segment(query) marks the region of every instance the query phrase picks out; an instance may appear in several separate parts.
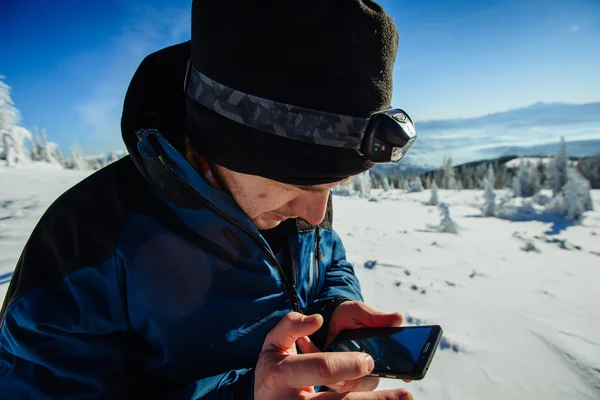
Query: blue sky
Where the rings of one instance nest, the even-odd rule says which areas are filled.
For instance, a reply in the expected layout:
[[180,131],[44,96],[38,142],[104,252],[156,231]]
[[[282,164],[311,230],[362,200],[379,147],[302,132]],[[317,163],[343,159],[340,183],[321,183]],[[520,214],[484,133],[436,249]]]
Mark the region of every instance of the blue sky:
[[[393,106],[402,107],[417,120],[476,116],[529,105],[538,101],[583,103],[600,100],[600,2],[596,0],[417,1],[397,0],[380,0],[381,4],[395,20],[401,37],[395,73]],[[120,137],[119,124],[122,101],[130,79],[143,57],[156,50],[188,39],[191,1],[140,0],[95,2],[64,0],[51,4],[37,0],[3,0],[0,10],[0,74],[13,89],[13,99],[22,116],[22,125],[30,129],[35,125],[46,128],[50,140],[58,142],[65,154],[75,141],[87,154],[123,148]]]

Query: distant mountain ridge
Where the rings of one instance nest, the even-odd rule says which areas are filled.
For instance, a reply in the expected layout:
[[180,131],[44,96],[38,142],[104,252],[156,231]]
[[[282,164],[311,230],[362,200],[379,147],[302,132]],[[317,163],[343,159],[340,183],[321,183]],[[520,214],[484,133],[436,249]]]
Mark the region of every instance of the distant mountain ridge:
[[529,106],[472,118],[461,118],[438,120],[416,121],[417,140],[402,163],[407,170],[413,167],[428,168],[439,166],[444,156],[451,156],[455,164],[459,164],[486,158],[495,158],[508,155],[529,156],[545,156],[553,154],[562,136],[568,142],[571,156],[583,157],[600,154],[600,102],[580,104],[538,102]]

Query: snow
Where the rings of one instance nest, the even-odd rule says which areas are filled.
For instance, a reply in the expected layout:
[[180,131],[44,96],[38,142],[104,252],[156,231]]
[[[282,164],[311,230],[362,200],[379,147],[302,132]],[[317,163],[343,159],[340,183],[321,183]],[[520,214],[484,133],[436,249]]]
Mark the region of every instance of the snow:
[[[344,241],[349,261],[353,263],[367,302],[378,310],[403,312],[408,324],[440,324],[444,330],[444,339],[424,380],[407,384],[398,380],[383,379],[379,388],[408,387],[417,400],[489,400],[520,399],[529,400],[600,400],[600,289],[600,190],[592,191],[595,211],[586,212],[581,225],[563,225],[556,221],[532,220],[517,222],[480,215],[485,193],[481,190],[438,190],[439,201],[450,205],[452,218],[461,227],[458,234],[441,233],[427,228],[440,222],[439,209],[425,205],[431,195],[430,191],[408,193],[398,190],[385,191],[373,189],[370,196],[378,202],[371,202],[364,198],[336,196],[334,226]],[[43,212],[58,195],[92,172],[60,169],[53,166],[34,163],[16,168],[0,168],[0,299],[8,287],[7,280],[31,231]],[[509,197],[511,192],[498,190],[498,197]]]

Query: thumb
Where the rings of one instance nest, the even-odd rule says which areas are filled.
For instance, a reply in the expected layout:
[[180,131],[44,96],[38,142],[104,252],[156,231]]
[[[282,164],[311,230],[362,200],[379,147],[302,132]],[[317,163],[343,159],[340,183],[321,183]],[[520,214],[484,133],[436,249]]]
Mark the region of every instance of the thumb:
[[323,319],[321,315],[317,314],[308,316],[295,312],[290,312],[272,329],[266,337],[263,346],[262,351],[273,351],[286,352],[295,345],[296,340],[301,337],[310,335],[316,332],[323,324]]

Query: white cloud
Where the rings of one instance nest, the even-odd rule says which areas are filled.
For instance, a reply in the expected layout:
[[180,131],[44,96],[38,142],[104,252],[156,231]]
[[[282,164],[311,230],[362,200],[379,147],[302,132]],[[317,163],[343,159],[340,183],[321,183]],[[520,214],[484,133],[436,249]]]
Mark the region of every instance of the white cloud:
[[571,31],[575,32],[579,30],[580,29],[579,25],[574,25],[571,27]]
[[94,76],[93,83],[89,89],[89,96],[76,106],[76,112],[82,124],[89,127],[88,134],[92,136],[94,142],[101,140],[109,146],[123,147],[120,141],[120,122],[123,100],[130,81],[139,64],[145,56],[160,49],[189,39],[190,23],[190,8],[171,8],[159,10],[151,7],[134,10],[135,18],[131,19],[120,35],[116,36],[109,47],[102,50],[102,54],[93,54],[92,58],[101,59],[104,66],[101,76]]

